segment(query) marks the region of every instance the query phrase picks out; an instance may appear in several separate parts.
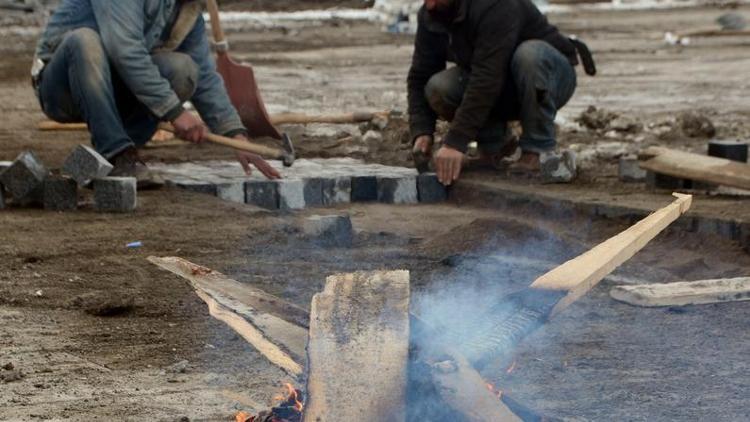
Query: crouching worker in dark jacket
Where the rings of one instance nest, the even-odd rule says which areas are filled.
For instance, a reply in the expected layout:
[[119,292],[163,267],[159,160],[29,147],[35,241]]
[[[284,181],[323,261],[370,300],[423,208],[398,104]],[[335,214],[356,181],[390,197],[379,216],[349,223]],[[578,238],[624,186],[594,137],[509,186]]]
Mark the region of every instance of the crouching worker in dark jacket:
[[[539,169],[539,153],[555,149],[556,144],[554,119],[558,110],[568,102],[576,87],[576,72],[574,68],[578,63],[575,44],[553,27],[530,0],[425,0],[420,12],[413,59],[408,78],[408,90],[410,122],[415,151],[433,155],[432,147],[436,121],[439,117],[452,122],[440,150],[434,152],[434,161],[439,180],[448,186],[459,177],[469,142],[477,141],[483,160],[498,162],[502,155],[513,151],[505,146],[507,121],[520,120],[523,132],[519,143],[523,152],[521,159],[513,165],[516,170],[534,171]],[[457,63],[455,67],[445,68],[448,61]]]
[[[139,187],[152,186],[158,181],[138,159],[137,150],[152,138],[160,121],[171,122],[180,138],[198,143],[202,141],[207,131],[247,141],[247,132],[229,98],[210,51],[202,14],[203,0],[62,0],[52,16],[37,46],[32,80],[43,110],[47,116],[59,122],[87,122],[94,148],[114,165],[112,175],[137,177]],[[278,172],[259,156],[239,151],[236,158],[248,174],[253,164],[268,178],[279,178]],[[202,121],[183,108],[184,101],[191,101],[201,116]]]

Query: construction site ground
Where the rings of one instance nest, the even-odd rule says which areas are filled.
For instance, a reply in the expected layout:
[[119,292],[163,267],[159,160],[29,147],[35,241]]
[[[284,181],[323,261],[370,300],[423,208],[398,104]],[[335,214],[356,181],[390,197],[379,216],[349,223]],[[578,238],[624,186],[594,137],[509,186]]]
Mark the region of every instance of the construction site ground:
[[[294,220],[329,210],[307,210],[296,215],[275,214],[196,193],[168,189],[139,193],[139,208],[133,215],[97,214],[89,204],[70,214],[12,207],[0,212],[0,365],[12,364],[24,377],[0,383],[0,420],[229,420],[237,409],[256,411],[268,406],[287,378],[227,327],[209,317],[206,306],[183,280],[163,272],[146,261],[147,256],[182,256],[305,306],[332,272],[388,268],[410,269],[415,298],[460,285],[482,297],[527,285],[547,267],[565,261],[628,226],[630,220],[566,212],[529,213],[509,207],[496,208],[486,196],[498,191],[651,210],[669,203],[668,193],[650,191],[643,184],[625,185],[617,180],[616,158],[604,150],[622,147],[632,152],[650,144],[704,150],[707,137],[686,137],[674,119],[686,110],[712,120],[719,138],[750,138],[749,94],[750,38],[697,39],[687,48],[664,45],[664,32],[706,27],[726,9],[692,8],[655,11],[578,11],[549,15],[561,29],[589,41],[601,72],[595,79],[580,75],[578,93],[561,113],[560,140],[563,146],[600,151],[572,186],[553,186],[481,172],[470,174],[453,189],[457,200],[441,205],[396,206],[359,204],[330,210],[350,213],[357,235],[352,249],[323,249],[296,232]],[[744,302],[687,308],[641,309],[610,300],[608,290],[618,280],[672,281],[747,276],[750,258],[738,243],[718,234],[689,231],[680,226],[667,231],[589,295],[525,341],[519,349],[514,370],[483,373],[488,380],[531,407],[568,420],[748,420],[746,401],[750,364],[746,358],[750,309]],[[314,114],[366,110],[405,109],[405,80],[411,52],[412,36],[384,33],[373,23],[336,21],[321,25],[288,27],[230,34],[233,55],[253,63],[270,112],[294,111]],[[40,132],[35,129],[42,116],[28,80],[35,31],[5,32],[0,63],[0,160],[9,160],[30,148],[51,168],[58,167],[76,144],[89,142],[82,132]],[[303,157],[347,155],[390,164],[406,163],[405,125],[392,124],[384,133],[384,143],[375,147],[362,141],[356,125],[289,127]],[[696,216],[750,223],[747,196],[697,196]],[[217,147],[183,145],[143,150],[146,160],[171,162],[231,158],[232,153]],[[591,104],[641,124],[643,128],[623,131],[585,129],[572,124]],[[480,257],[457,267],[446,266],[442,258],[466,252]],[[492,260],[489,255],[510,256],[529,264]],[[144,242],[141,248],[125,248],[133,241]]]

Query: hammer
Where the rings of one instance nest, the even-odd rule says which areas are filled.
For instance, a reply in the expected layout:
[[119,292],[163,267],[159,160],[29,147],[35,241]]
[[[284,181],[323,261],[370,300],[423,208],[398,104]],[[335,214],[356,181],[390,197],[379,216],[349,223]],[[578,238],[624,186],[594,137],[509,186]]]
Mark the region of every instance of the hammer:
[[[282,136],[282,149],[278,149],[269,147],[251,142],[243,141],[218,135],[209,132],[204,139],[209,142],[226,146],[236,149],[258,154],[267,158],[278,159],[282,160],[285,167],[291,167],[295,160],[295,151],[290,137],[285,132]],[[168,123],[160,123],[159,128],[168,132],[175,133],[174,127]]]

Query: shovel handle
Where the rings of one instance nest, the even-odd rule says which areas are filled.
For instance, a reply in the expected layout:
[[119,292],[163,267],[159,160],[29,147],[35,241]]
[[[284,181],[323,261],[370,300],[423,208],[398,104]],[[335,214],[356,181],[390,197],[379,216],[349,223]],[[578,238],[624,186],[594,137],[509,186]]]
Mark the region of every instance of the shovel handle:
[[209,13],[210,17],[210,21],[213,37],[215,43],[221,43],[225,41],[225,36],[220,23],[219,10],[216,0],[207,0],[207,6]]
[[[283,159],[286,154],[281,150],[245,141],[222,136],[211,133],[208,133],[205,138],[205,141],[233,148],[233,149],[245,151],[261,155],[267,158],[278,159]],[[175,129],[170,123],[160,123],[159,128],[168,132],[175,133]]]

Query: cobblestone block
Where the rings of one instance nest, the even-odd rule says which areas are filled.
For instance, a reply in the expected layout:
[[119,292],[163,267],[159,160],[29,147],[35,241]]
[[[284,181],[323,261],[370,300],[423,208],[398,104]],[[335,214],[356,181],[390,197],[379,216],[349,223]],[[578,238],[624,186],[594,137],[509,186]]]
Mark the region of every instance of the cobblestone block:
[[216,196],[224,200],[237,203],[245,203],[245,182],[228,182],[226,183],[216,183]]
[[245,182],[245,203],[271,210],[275,210],[279,208],[279,183],[275,181],[265,180],[254,180]]
[[44,209],[55,211],[69,211],[77,209],[78,199],[77,183],[73,179],[63,176],[48,176],[45,180],[43,186],[43,193],[42,198]]
[[416,181],[416,177],[379,177],[377,181],[378,197],[378,201],[383,203],[404,204],[418,203],[418,198]]
[[351,178],[351,202],[370,202],[378,200],[378,181],[376,176],[356,176]]
[[284,210],[297,210],[305,208],[304,187],[304,181],[297,179],[283,179],[278,181],[279,209]]
[[135,210],[137,205],[137,198],[136,179],[133,177],[105,177],[93,181],[95,207],[98,211],[107,212],[131,212]]
[[304,184],[304,197],[305,207],[319,207],[323,205],[323,191],[324,179],[320,178],[310,178],[303,180]]
[[323,205],[331,205],[343,203],[351,203],[352,181],[351,177],[334,177],[329,179],[325,179],[323,183],[322,189]]
[[435,203],[442,202],[447,200],[447,187],[440,183],[435,173],[422,173],[417,178],[417,188],[419,201],[423,203]]
[[324,216],[318,215],[314,215],[305,219],[303,223],[303,233],[312,239],[316,242],[329,246],[346,247],[352,245],[353,233],[353,229],[350,217],[347,215],[328,215]]
[[64,162],[62,170],[64,174],[68,174],[81,186],[88,185],[93,179],[106,177],[112,171],[113,167],[106,159],[93,149],[84,145],[78,145]]
[[12,164],[4,171],[0,175],[0,183],[4,185],[8,192],[12,195],[14,199],[20,202],[26,197],[35,192],[40,193],[44,180],[49,173],[45,166],[38,159],[32,152],[27,151],[20,154]]
[[646,182],[647,171],[640,168],[637,156],[633,155],[627,155],[619,158],[618,173],[619,180],[623,182],[631,183]]

